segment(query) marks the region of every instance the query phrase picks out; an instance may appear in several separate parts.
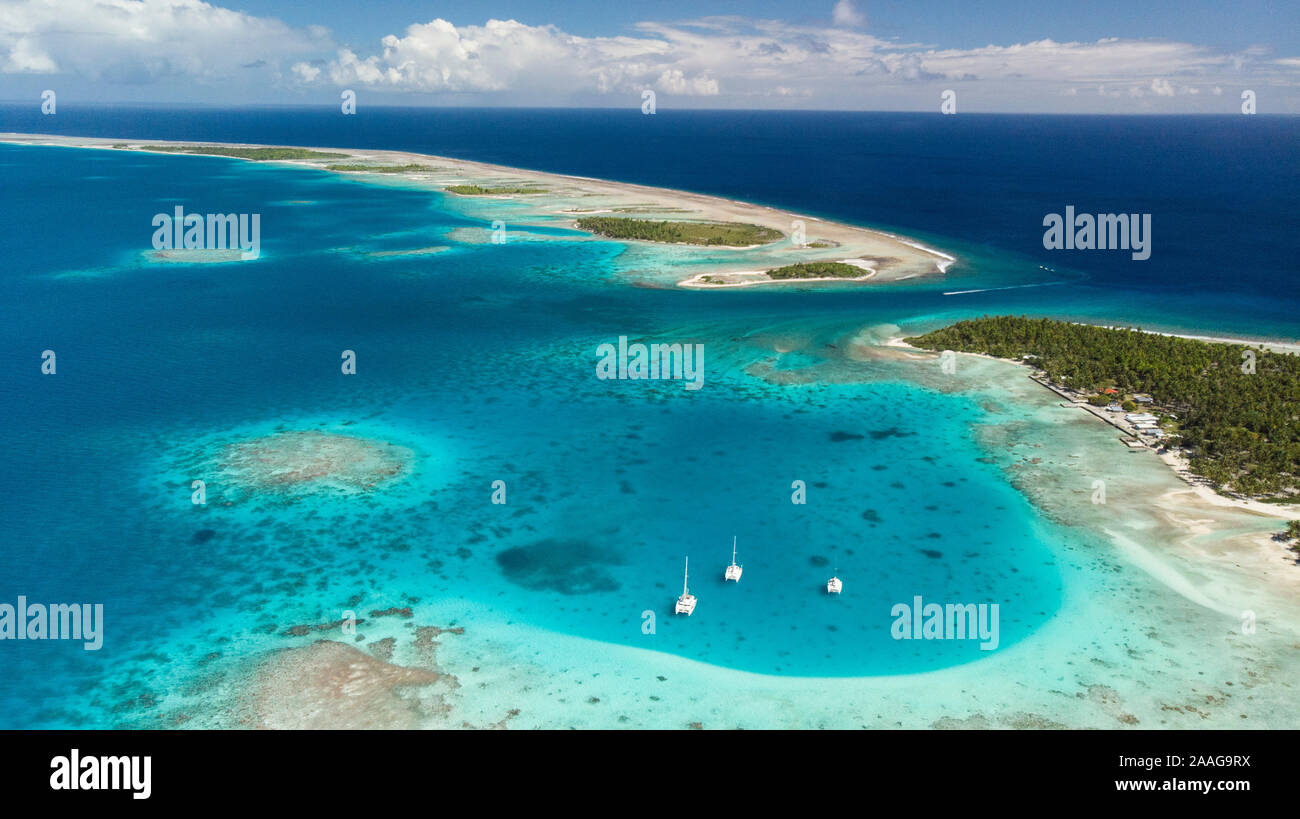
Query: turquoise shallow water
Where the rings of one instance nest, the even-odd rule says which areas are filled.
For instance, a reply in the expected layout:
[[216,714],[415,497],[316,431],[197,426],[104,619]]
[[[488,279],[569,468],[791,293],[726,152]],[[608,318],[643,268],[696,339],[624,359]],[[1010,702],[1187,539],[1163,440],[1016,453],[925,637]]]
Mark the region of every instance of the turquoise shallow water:
[[[891,640],[889,608],[920,593],[928,602],[999,603],[1003,648],[1026,636],[1060,607],[1061,581],[1054,549],[1076,535],[1044,521],[976,445],[971,426],[987,418],[977,401],[906,382],[887,362],[846,360],[841,346],[860,327],[911,318],[927,323],[989,309],[1087,313],[1115,307],[1078,284],[1010,290],[961,307],[942,291],[1026,281],[1020,260],[971,264],[951,281],[855,292],[706,294],[625,287],[615,280],[630,258],[613,242],[512,241],[504,246],[456,242],[448,231],[484,227],[430,193],[369,185],[317,172],[223,160],[0,146],[5,171],[6,231],[17,261],[5,272],[0,347],[9,361],[29,361],[0,386],[3,409],[3,599],[103,602],[108,620],[105,648],[94,654],[60,643],[1,644],[10,671],[0,681],[0,710],[14,727],[116,724],[130,719],[151,679],[183,678],[216,654],[235,657],[259,635],[425,599],[459,599],[549,630],[669,652],[743,670],[785,675],[840,676],[908,673],[980,659],[973,642]],[[315,429],[394,442],[415,452],[403,480],[357,497],[250,495],[221,484],[221,447],[284,429]],[[245,265],[171,265],[146,262],[151,216],[179,202],[193,210],[262,213],[263,259]],[[706,388],[690,393],[678,382],[605,382],[594,378],[595,347],[620,335],[705,344]],[[690,619],[671,616],[687,553],[700,606]],[[720,580],[734,534],[746,574],[739,587]],[[419,257],[373,257],[368,252],[439,246],[450,250]],[[191,505],[189,482],[208,479],[209,505]],[[824,594],[825,579],[837,567],[847,592],[837,599]],[[58,351],[58,376],[40,375],[39,353]],[[357,351],[357,375],[338,372],[343,349]],[[508,504],[490,504],[492,481],[507,482]],[[807,482],[807,504],[790,503],[793,480]],[[775,353],[773,338],[798,340],[791,353]],[[645,611],[655,613],[655,634],[641,630]]]

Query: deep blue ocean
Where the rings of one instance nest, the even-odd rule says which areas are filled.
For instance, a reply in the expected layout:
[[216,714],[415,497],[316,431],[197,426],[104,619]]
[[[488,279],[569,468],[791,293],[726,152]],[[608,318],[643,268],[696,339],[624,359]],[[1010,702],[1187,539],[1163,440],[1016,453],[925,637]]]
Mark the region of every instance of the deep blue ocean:
[[[1026,281],[1070,280],[1077,286],[962,296],[962,304],[938,304],[941,312],[1013,311],[1141,323],[1147,327],[1294,339],[1300,332],[1300,116],[1081,116],[809,112],[762,112],[610,110],[372,108],[347,117],[334,108],[251,108],[215,110],[62,105],[55,116],[43,116],[33,104],[0,106],[0,131],[404,150],[721,195],[926,238],[982,261],[1024,260]],[[1071,205],[1079,212],[1152,214],[1152,258],[1136,262],[1125,252],[1044,250],[1042,219]],[[1037,269],[1038,263],[1054,269],[1060,277]]]
[[[355,598],[365,610],[457,599],[539,627],[765,673],[838,676],[922,671],[980,658],[970,644],[895,642],[881,628],[891,604],[921,592],[940,601],[1001,601],[1003,646],[1024,637],[1060,607],[1062,554],[1085,536],[1050,524],[1011,485],[971,432],[988,414],[977,398],[925,389],[888,365],[830,359],[817,352],[874,322],[922,327],[981,313],[1022,312],[1197,332],[1294,339],[1299,336],[1300,118],[1090,118],[881,114],[363,109],[356,117],[305,109],[194,111],[62,107],[56,116],[0,107],[0,131],[410,150],[717,194],[906,233],[961,259],[945,279],[848,290],[709,294],[623,285],[619,242],[518,241],[498,246],[456,240],[457,229],[481,227],[445,195],[308,170],[227,159],[0,145],[0,357],[11,364],[1,385],[0,603],[18,594],[49,601],[102,600],[112,613],[111,639],[99,653],[64,644],[1,644],[0,726],[146,725],[157,704],[192,690],[194,669],[267,648],[291,625],[332,621]],[[212,477],[226,445],[286,430],[317,429],[390,441],[414,451],[412,476],[393,490],[350,500],[239,495]],[[181,203],[206,211],[262,213],[263,259],[229,266],[147,262],[150,215]],[[709,388],[690,395],[674,383],[599,382],[591,376],[595,345],[623,334],[698,340],[709,349]],[[1041,218],[1071,204],[1080,210],[1152,213],[1152,257],[1043,250]],[[670,615],[686,552],[702,607],[688,622]],[[735,535],[747,573],[740,588],[720,582]],[[831,601],[818,588],[835,568],[853,593]],[[499,477],[512,486],[509,506],[488,506],[488,486]],[[210,477],[213,503],[190,504],[190,480]],[[800,508],[788,503],[792,478],[806,481],[815,500]],[[358,375],[339,376],[339,349],[359,351]],[[373,256],[372,252],[447,245],[431,256]],[[659,611],[660,632],[651,640],[639,628],[643,611]],[[38,355],[58,350],[58,375],[41,375]],[[754,378],[755,364],[808,378]],[[811,339],[792,353],[772,353],[783,337]]]

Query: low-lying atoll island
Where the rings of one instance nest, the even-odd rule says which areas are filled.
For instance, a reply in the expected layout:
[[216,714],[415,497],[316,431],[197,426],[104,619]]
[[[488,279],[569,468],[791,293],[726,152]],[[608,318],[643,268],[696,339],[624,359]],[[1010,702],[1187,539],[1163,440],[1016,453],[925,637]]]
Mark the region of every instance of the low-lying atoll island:
[[337,172],[350,172],[383,173],[393,174],[398,173],[414,173],[427,172],[433,170],[430,166],[413,163],[399,165],[340,164],[331,164],[326,166],[326,170]]
[[[727,290],[754,285],[801,287],[809,285],[867,286],[919,277],[944,275],[955,258],[902,236],[710,195],[583,177],[571,176],[401,151],[153,141],[4,133],[0,139],[7,142],[220,157],[257,162],[276,162],[342,174],[369,174],[448,196],[460,214],[488,225],[504,221],[511,241],[573,241],[583,237],[533,228],[566,228],[630,243],[620,273],[624,281],[641,286]],[[463,227],[448,233],[448,240],[471,242]],[[713,253],[706,257],[680,252],[693,247]],[[160,260],[189,261],[188,256]]]
[[576,223],[578,229],[609,238],[707,246],[752,247],[777,241],[785,237],[780,231],[753,224],[679,221],[655,221],[631,218],[594,216],[579,218]]
[[807,282],[866,281],[875,276],[879,266],[891,260],[866,258],[829,262],[812,262],[791,264],[765,271],[748,271],[701,274],[679,283],[683,286],[703,288],[741,287],[764,284],[777,284],[796,281]]
[[864,272],[872,269],[867,266],[863,266],[842,262],[810,262],[789,265],[767,271],[766,275],[772,279],[797,279],[864,278]]
[[859,279],[868,277],[875,270],[865,262],[860,265],[846,262],[814,262],[793,264],[767,271],[766,275],[772,280],[791,279],[833,279],[838,278]]
[[543,188],[520,186],[503,186],[487,187],[474,184],[448,185],[444,190],[450,193],[466,196],[494,196],[518,194],[539,194],[547,192]]
[[318,151],[300,148],[280,147],[264,147],[209,145],[144,145],[139,148],[146,151],[237,158],[261,161],[319,159],[339,159],[348,158],[349,154]]
[[968,320],[904,341],[918,348],[982,354],[1024,363],[1036,369],[1037,380],[1050,388],[1175,459],[1175,469],[1184,457],[1187,468],[1221,494],[1246,496],[1275,503],[1293,503],[1300,499],[1300,427],[1295,423],[1300,402],[1300,356],[1242,344],[1214,342],[1123,328],[1111,328],[1045,319],[1001,316]]

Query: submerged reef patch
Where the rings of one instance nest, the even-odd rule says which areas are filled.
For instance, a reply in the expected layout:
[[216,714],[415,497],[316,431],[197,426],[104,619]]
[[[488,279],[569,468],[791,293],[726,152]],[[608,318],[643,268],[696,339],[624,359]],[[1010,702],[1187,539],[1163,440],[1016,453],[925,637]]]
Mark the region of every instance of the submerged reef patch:
[[265,491],[270,490],[290,494],[337,493],[361,493],[401,478],[410,471],[414,454],[411,449],[386,442],[314,430],[296,430],[279,432],[226,445],[219,454],[218,461],[224,479],[238,489]]
[[276,652],[260,664],[244,686],[239,721],[246,727],[278,729],[402,729],[420,727],[446,710],[441,690],[428,688],[446,677],[436,670],[395,665],[340,642],[321,640],[309,645]]
[[507,579],[520,586],[534,590],[549,590],[571,595],[617,590],[620,585],[603,566],[619,564],[620,560],[586,541],[548,539],[525,546],[508,549],[498,554],[496,559]]

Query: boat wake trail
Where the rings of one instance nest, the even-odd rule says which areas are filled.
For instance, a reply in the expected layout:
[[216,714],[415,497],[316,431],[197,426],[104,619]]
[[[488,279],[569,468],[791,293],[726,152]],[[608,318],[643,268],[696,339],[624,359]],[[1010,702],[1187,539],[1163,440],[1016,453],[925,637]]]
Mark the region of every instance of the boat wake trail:
[[1067,284],[1072,283],[1065,281],[1058,281],[1056,282],[1038,283],[1000,287],[954,291],[947,291],[942,294],[947,296],[988,292],[1015,289],[1040,287]]

